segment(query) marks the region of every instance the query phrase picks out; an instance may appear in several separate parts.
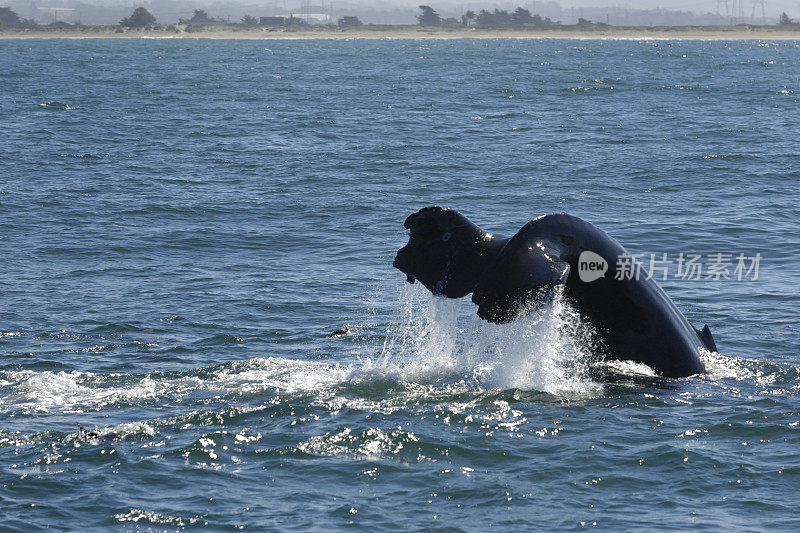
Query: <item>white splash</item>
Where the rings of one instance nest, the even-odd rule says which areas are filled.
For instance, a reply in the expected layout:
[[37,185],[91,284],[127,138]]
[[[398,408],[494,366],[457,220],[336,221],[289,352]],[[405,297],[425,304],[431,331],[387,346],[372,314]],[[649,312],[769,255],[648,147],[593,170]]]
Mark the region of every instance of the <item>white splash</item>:
[[0,376],[0,381],[5,384],[4,399],[0,412],[8,412],[18,410],[25,412],[79,412],[96,409],[106,405],[127,402],[137,403],[149,399],[155,398],[174,388],[177,384],[154,379],[147,375],[129,383],[120,382],[120,374],[97,374],[89,372],[44,371],[40,372],[25,370],[3,372]]
[[0,407],[0,412],[84,412],[97,410],[110,405],[135,404],[167,396],[179,398],[198,393],[207,397],[221,396],[229,393],[252,394],[298,393],[332,389],[336,385],[348,381],[354,370],[345,366],[278,358],[258,358],[194,371],[179,377],[156,373],[137,375],[110,374],[70,371],[12,371],[0,372],[0,381],[4,386],[4,401]]
[[787,373],[791,375],[795,373],[795,368],[790,365],[772,363],[744,357],[735,357],[711,351],[700,349],[700,358],[706,370],[705,376],[708,380],[716,382],[731,379],[737,382],[752,381],[760,385],[771,386],[777,381],[784,379]]
[[591,337],[578,315],[559,295],[552,301],[508,324],[497,325],[482,321],[475,314],[475,306],[469,303],[462,317],[462,301],[436,297],[416,286],[404,285],[401,298],[402,306],[398,324],[391,328],[379,357],[364,366],[369,370],[396,374],[399,379],[416,382],[439,379],[462,380],[473,389],[521,389],[571,397],[593,395],[602,388],[587,377]]
[[632,377],[657,377],[658,375],[656,371],[651,367],[644,363],[636,362],[629,360],[604,360],[600,364],[596,365],[617,374]]

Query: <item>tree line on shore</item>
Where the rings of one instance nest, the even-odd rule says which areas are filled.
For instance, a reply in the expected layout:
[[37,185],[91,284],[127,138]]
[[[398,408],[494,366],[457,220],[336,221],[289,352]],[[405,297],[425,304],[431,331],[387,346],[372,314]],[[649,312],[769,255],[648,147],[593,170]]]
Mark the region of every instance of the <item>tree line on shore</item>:
[[[481,29],[525,27],[544,27],[560,25],[561,23],[531,12],[527,9],[519,7],[512,12],[498,9],[491,11],[483,9],[478,12],[467,10],[459,20],[455,18],[442,18],[430,5],[419,5],[418,24],[423,27],[454,26],[475,27]],[[241,21],[237,22],[211,17],[205,10],[196,9],[189,19],[179,19],[179,24],[185,25],[188,31],[209,26],[228,26],[249,28],[283,26],[287,27],[300,26],[309,26],[308,22],[291,14],[287,17],[274,16],[257,18],[246,14]],[[158,28],[156,17],[143,7],[136,7],[130,16],[123,18],[119,23],[120,28]],[[23,29],[32,29],[40,26],[33,20],[20,18],[10,7],[0,7],[0,30],[8,28]],[[336,26],[343,28],[363,26],[357,16],[344,16],[338,19]],[[793,21],[784,11],[777,20],[779,26],[800,26],[800,23]],[[604,23],[595,23],[579,17],[577,26],[609,26]],[[60,28],[73,26],[65,22],[55,22],[43,27],[48,28],[56,27]],[[178,31],[174,25],[169,25],[165,29]]]
[[27,19],[23,19],[18,16],[18,14],[8,7],[0,7],[0,29],[9,28],[28,28],[35,27],[36,25],[35,21]]
[[506,10],[495,9],[491,11],[483,9],[477,13],[472,10],[468,10],[462,15],[460,20],[453,18],[443,18],[429,5],[418,5],[420,12],[417,16],[418,24],[426,27],[462,25],[466,27],[472,26],[480,28],[491,28],[537,26],[549,26],[561,24],[560,22],[532,13],[527,9],[520,7],[510,13]]
[[[483,9],[476,13],[472,10],[468,10],[462,15],[460,20],[453,18],[442,18],[430,5],[418,5],[420,12],[417,16],[419,26],[428,27],[461,25],[467,27],[475,27],[483,29],[523,27],[542,27],[560,25],[560,21],[553,21],[549,18],[543,17],[537,14],[533,14],[527,9],[519,7],[511,13],[506,10],[495,9],[491,11]],[[778,20],[778,26],[798,26],[800,23],[794,21],[783,11]],[[596,23],[579,17],[576,26],[610,26],[601,22]]]
[[[263,26],[309,26],[308,22],[291,14],[287,17],[277,16],[256,18],[250,15],[245,15],[240,22],[232,22],[228,20],[209,16],[205,10],[196,9],[191,17],[186,19],[180,18],[177,24],[187,26],[187,28],[200,28],[210,26],[226,26],[252,28]],[[74,25],[61,21],[45,25],[39,25],[34,20],[21,18],[10,7],[0,7],[0,30],[8,28],[21,29],[31,29],[39,27],[50,28],[62,28],[71,27]],[[159,28],[156,17],[143,7],[136,7],[130,16],[123,18],[119,23],[120,28]],[[354,27],[364,25],[356,16],[343,16],[337,20],[337,27]],[[164,28],[171,30],[176,30],[175,25],[172,24]],[[75,26],[81,26],[78,22]]]
[[[280,16],[256,17],[247,14],[238,22],[233,22],[220,18],[212,18],[205,10],[195,9],[192,17],[186,19],[180,18],[178,24],[190,27],[223,26],[236,26],[248,28],[253,28],[263,26],[309,26],[308,22],[291,14],[287,17]],[[135,28],[149,27],[155,24],[156,18],[143,7],[137,7],[131,16],[124,19],[120,22],[120,26]],[[338,27],[350,27],[364,25],[356,16],[342,16],[337,22]]]

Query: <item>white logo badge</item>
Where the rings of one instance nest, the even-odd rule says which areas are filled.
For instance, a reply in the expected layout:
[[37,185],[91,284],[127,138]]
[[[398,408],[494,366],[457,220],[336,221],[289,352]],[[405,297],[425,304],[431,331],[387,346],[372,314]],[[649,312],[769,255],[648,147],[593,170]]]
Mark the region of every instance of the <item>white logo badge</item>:
[[608,264],[604,258],[594,252],[586,250],[582,252],[579,257],[578,262],[579,276],[582,281],[588,283],[596,280],[602,277],[608,269]]

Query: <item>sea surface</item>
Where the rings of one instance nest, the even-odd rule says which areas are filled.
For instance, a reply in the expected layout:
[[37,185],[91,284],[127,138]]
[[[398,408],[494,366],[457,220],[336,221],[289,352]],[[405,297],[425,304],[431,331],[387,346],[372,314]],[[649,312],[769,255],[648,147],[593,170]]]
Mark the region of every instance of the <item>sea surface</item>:
[[[635,40],[273,41],[146,40],[0,40],[0,530],[356,530],[513,531],[522,530],[797,531],[800,527],[800,257],[800,42]],[[708,373],[684,379],[663,380],[641,364],[591,362],[577,315],[561,299],[506,327],[481,323],[471,302],[434,298],[390,266],[396,250],[407,242],[402,220],[417,209],[436,204],[456,208],[487,230],[510,235],[539,214],[568,212],[594,223],[642,258],[699,254],[706,264],[714,253],[760,257],[758,275],[685,279],[672,272],[660,283],[695,327],[709,324],[721,353],[702,353]],[[349,335],[327,337],[347,325]]]

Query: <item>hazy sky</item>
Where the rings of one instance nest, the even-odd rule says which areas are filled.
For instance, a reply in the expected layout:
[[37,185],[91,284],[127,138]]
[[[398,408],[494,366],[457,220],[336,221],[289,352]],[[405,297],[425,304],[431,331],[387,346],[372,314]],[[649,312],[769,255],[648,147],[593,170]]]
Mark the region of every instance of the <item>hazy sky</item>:
[[[565,8],[573,7],[590,7],[623,6],[638,9],[653,9],[658,7],[677,10],[699,12],[716,12],[717,6],[717,0],[635,0],[628,1],[614,0],[555,0]],[[408,6],[413,8],[422,3],[430,5],[435,8],[439,6],[455,7],[461,5],[470,5],[477,4],[489,6],[495,4],[535,5],[536,1],[524,0],[488,0],[484,2],[477,0],[382,0],[378,1],[360,0],[344,0],[338,3],[334,0],[334,4],[341,3],[376,6],[381,5]],[[800,13],[800,0],[765,0],[767,11],[792,11]],[[753,6],[753,0],[742,0],[745,12],[750,13]],[[290,0],[286,3],[295,3],[299,5],[302,0],[293,2]],[[320,3],[319,1],[312,0],[308,2],[312,4]],[[251,3],[259,3],[256,0]],[[733,0],[727,0],[732,4]],[[759,4],[757,11],[761,9]],[[330,2],[325,0],[326,5]]]
[[[609,0],[555,0],[565,8],[573,7],[590,7],[623,6],[639,9],[646,9],[663,8],[701,13],[708,12],[717,12],[717,0],[635,0],[631,1]],[[765,0],[767,12],[788,11],[800,14],[800,0]],[[456,0],[429,0],[431,5],[456,5],[470,3],[477,3],[473,0],[460,1]],[[415,5],[424,2],[400,0],[384,0],[379,3],[388,4]],[[754,0],[742,0],[745,12],[749,14],[752,10]],[[379,2],[361,2],[357,0],[349,0],[355,3],[374,4]],[[520,1],[519,4],[535,4],[535,2],[527,1]],[[485,4],[491,4],[496,2],[489,1]],[[756,10],[761,10],[760,3]],[[512,1],[503,3],[517,3]],[[724,11],[724,6],[719,8]],[[727,0],[732,4],[733,0]]]
[[[296,7],[307,3],[313,5],[325,4],[370,6],[374,8],[383,7],[406,7],[414,10],[418,4],[428,4],[435,8],[455,8],[469,5],[496,6],[521,5],[534,8],[537,2],[529,0],[379,0],[232,0],[198,0],[191,2],[184,1],[179,3],[216,4],[232,3],[259,6],[274,5]],[[622,6],[639,9],[663,8],[686,11],[693,11],[697,13],[716,12],[718,0],[566,0],[556,0],[563,8],[578,7],[591,7]],[[765,0],[768,12],[786,11],[800,15],[800,0]],[[83,0],[88,4],[134,5],[136,0]],[[751,13],[754,0],[726,0],[730,3],[742,1],[745,13]],[[757,11],[761,9],[759,4]]]

